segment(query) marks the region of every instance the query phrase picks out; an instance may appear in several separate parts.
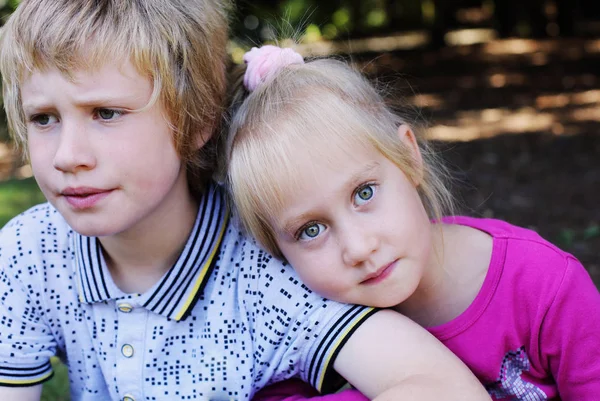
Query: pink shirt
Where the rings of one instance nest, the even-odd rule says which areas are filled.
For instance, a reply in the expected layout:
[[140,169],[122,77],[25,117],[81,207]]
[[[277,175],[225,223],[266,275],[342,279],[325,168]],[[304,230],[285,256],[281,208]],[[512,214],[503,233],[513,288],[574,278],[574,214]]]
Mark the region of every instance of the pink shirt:
[[[600,294],[584,267],[572,256],[546,241],[533,231],[511,225],[499,220],[462,217],[447,217],[443,222],[470,226],[489,233],[493,238],[493,250],[488,272],[480,291],[471,305],[458,317],[448,323],[427,329],[464,361],[484,385],[494,400],[516,400],[539,401],[543,400],[582,401],[600,400]],[[354,400],[355,390],[323,397],[328,401]],[[264,401],[285,400],[285,396],[277,398],[257,398]]]

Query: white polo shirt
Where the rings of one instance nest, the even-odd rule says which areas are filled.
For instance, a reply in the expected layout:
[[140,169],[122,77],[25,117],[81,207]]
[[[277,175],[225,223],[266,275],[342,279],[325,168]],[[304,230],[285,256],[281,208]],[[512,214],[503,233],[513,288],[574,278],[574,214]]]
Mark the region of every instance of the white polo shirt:
[[68,364],[72,400],[244,400],[269,383],[297,376],[327,392],[336,381],[331,367],[336,354],[355,328],[375,312],[370,308],[340,304],[323,299],[310,291],[297,277],[292,269],[266,253],[228,221],[225,200],[220,190],[212,186],[201,202],[194,228],[177,262],[153,288],[142,294],[126,294],[117,288],[108,272],[98,240],[75,233],[51,205],[43,204],[29,210],[12,220],[0,233],[0,385],[25,386],[43,382],[51,376],[50,356],[58,355]]

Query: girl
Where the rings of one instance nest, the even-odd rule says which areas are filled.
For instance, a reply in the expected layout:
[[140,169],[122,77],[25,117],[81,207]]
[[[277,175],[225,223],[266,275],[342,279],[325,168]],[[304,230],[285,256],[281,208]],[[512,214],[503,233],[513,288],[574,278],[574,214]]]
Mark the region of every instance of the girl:
[[600,395],[600,295],[582,265],[573,257],[549,243],[533,232],[498,220],[451,216],[452,197],[444,184],[445,169],[403,115],[393,112],[369,81],[342,62],[328,59],[306,62],[292,50],[266,46],[247,53],[244,86],[233,96],[234,112],[225,145],[228,157],[227,183],[241,221],[266,249],[291,264],[308,287],[325,297],[344,302],[394,309],[426,327],[472,369],[494,400],[593,400]]

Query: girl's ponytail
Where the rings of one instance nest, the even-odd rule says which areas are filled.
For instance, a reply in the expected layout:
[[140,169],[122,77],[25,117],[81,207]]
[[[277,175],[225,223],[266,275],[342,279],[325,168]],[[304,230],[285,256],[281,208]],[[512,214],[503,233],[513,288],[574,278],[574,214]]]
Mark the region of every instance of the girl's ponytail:
[[227,111],[225,115],[225,121],[219,142],[219,164],[216,175],[217,182],[225,183],[226,172],[232,145],[236,135],[230,128],[233,117],[250,94],[288,65],[305,63],[303,57],[291,48],[282,48],[271,45],[266,45],[259,48],[254,47],[244,55],[244,63],[231,69],[228,80],[229,84],[227,95]]

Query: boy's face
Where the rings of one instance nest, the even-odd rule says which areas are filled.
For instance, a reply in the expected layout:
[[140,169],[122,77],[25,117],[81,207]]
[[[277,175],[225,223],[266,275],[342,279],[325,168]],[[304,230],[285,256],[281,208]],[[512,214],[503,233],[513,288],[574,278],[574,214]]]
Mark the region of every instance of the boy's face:
[[172,133],[159,102],[141,112],[132,112],[147,106],[153,89],[151,81],[138,73],[130,62],[120,63],[108,63],[99,69],[75,71],[71,80],[55,69],[34,72],[23,83],[21,93],[25,118],[27,125],[28,149],[35,178],[46,197],[65,218],[73,229],[86,236],[111,236],[116,234],[142,232],[160,227],[161,222],[190,207],[190,199],[185,170],[172,141]]
[[381,307],[395,306],[409,298],[417,288],[426,271],[432,248],[430,222],[415,186],[398,167],[374,148],[356,143],[347,143],[336,146],[314,143],[328,149],[326,157],[317,157],[298,150],[293,157],[297,172],[293,185],[280,184],[287,189],[282,200],[284,207],[271,222],[279,248],[307,286],[322,296],[342,302]]

